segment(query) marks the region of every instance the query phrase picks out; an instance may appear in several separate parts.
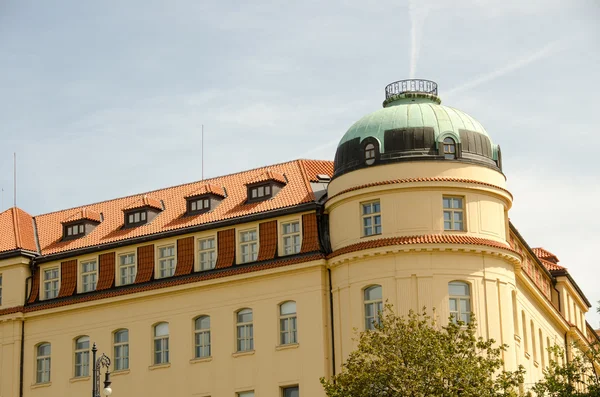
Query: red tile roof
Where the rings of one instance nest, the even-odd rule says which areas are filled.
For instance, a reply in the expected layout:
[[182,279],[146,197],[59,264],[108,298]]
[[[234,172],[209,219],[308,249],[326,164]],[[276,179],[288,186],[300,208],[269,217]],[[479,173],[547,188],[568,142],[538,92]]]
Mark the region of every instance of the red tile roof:
[[516,252],[509,245],[500,243],[496,241],[476,237],[457,235],[443,234],[435,235],[424,235],[384,238],[364,241],[341,248],[328,255],[329,258],[357,251],[369,249],[397,245],[428,244],[465,244],[491,247],[504,249],[512,252]]
[[212,194],[220,196],[224,198],[226,197],[226,195],[225,191],[222,187],[210,184],[205,184],[201,186],[196,190],[187,194],[184,198],[188,198],[208,194]]
[[162,204],[160,200],[154,197],[145,194],[140,199],[135,200],[125,207],[124,206],[123,210],[131,210],[135,209],[148,207],[157,209],[162,211]]
[[542,263],[549,271],[558,270],[562,270],[566,269],[566,268],[558,264],[559,260],[557,256],[543,248],[539,247],[537,248],[532,248],[532,250],[537,257],[539,258]]
[[101,216],[98,212],[91,210],[87,208],[82,209],[77,211],[72,215],[63,220],[62,223],[67,223],[80,220],[89,220],[94,221],[100,223],[101,221]]
[[[314,197],[310,184],[310,180],[316,180],[316,174],[325,174],[331,176],[333,172],[333,163],[329,161],[303,160],[296,160],[288,162],[250,170],[150,192],[41,215],[35,217],[40,247],[44,255],[100,245],[163,232],[176,230],[294,206],[314,201]],[[192,217],[184,216],[186,211],[186,197],[206,185],[211,185],[224,188],[227,192],[227,197],[212,211]],[[62,241],[62,226],[61,221],[84,209],[103,214],[104,220],[90,234],[74,240]],[[287,183],[276,196],[268,200],[246,204],[247,194],[246,184],[269,172],[273,176],[280,179],[285,174]],[[164,204],[164,210],[149,223],[138,227],[123,229],[123,210],[135,208],[142,203],[153,206],[160,206],[161,199]],[[14,247],[14,242],[5,243],[3,237],[0,246]],[[33,227],[31,227],[30,239],[33,243]]]
[[33,220],[32,216],[17,207],[14,207],[0,213],[0,252],[12,251],[21,249],[36,252],[37,248],[35,237]]
[[254,178],[245,184],[248,185],[262,182],[271,181],[275,181],[284,184],[288,183],[286,182],[285,176],[280,173],[270,170],[268,170]]

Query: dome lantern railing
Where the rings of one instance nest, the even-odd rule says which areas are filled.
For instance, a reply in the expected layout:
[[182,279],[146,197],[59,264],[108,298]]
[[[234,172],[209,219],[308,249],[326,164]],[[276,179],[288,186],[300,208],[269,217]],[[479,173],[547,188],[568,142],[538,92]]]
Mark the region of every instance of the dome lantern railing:
[[416,93],[414,92],[429,94],[437,96],[438,90],[437,83],[429,80],[417,79],[408,79],[394,82],[386,86],[385,89],[386,99],[398,95],[406,93]]

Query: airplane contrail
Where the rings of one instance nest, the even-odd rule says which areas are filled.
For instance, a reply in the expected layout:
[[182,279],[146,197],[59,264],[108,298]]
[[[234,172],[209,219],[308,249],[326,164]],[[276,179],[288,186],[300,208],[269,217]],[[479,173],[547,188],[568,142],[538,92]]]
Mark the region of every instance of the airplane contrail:
[[411,42],[410,51],[410,70],[409,75],[411,79],[415,78],[416,72],[420,49],[422,28],[426,17],[429,11],[429,7],[422,2],[417,2],[417,0],[409,0],[409,17],[411,26],[410,33]]
[[534,62],[547,57],[563,49],[566,42],[566,39],[559,39],[548,44],[531,55],[514,60],[505,66],[497,69],[487,74],[482,75],[469,82],[463,84],[444,92],[444,97],[460,92],[471,89],[482,84],[496,79],[502,76],[524,67]]

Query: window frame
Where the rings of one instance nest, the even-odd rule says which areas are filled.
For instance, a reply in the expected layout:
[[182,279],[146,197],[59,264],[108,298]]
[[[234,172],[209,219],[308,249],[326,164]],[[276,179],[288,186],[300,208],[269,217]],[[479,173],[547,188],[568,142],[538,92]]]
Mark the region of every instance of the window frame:
[[[442,195],[442,223],[444,232],[463,232],[467,231],[466,222],[467,217],[466,204],[466,197],[457,195]],[[454,217],[455,213],[462,213],[462,225],[460,229],[453,229],[455,222]],[[445,213],[450,213],[451,228],[449,230],[446,227]],[[452,207],[454,204],[454,200],[458,199],[461,203],[461,208],[456,208]],[[450,199],[451,207],[445,207],[445,199]]]
[[[256,226],[242,229],[238,230],[237,235],[237,255],[238,263],[241,264],[252,263],[257,261],[260,249],[260,241],[259,228],[257,224]],[[251,251],[250,254],[252,257],[250,260],[244,261],[243,246],[248,245],[249,247],[252,243],[256,243],[256,253],[254,256]],[[254,231],[256,236],[255,240],[244,242],[242,240],[242,235],[251,232]]]
[[[360,216],[361,238],[381,235],[383,231],[382,228],[382,209],[381,202],[379,198],[371,200],[362,202],[360,202],[359,212]],[[379,211],[377,212],[364,213],[365,206],[370,206],[372,210],[374,204],[379,204]],[[365,219],[371,219],[371,226],[366,226],[365,225]],[[367,234],[365,230],[369,227],[374,231],[370,234]],[[379,219],[379,224],[375,223],[375,219],[378,215]],[[377,228],[379,225],[379,233],[375,232]]]
[[[199,195],[186,198],[186,215],[195,215],[210,212],[213,208],[212,202],[215,196],[208,194],[202,194],[204,195]],[[202,202],[202,207],[198,208],[197,202]],[[195,205],[196,207],[195,209],[191,208]]]
[[[195,360],[207,359],[212,357],[212,344],[211,321],[211,315],[202,314],[193,319],[193,343],[194,349],[193,356]],[[198,328],[197,323],[200,319],[201,320],[205,318],[207,318],[209,322],[208,328]],[[208,335],[208,343],[200,344],[198,342],[198,334]],[[206,355],[198,354],[199,350],[197,349],[208,349],[208,354]],[[207,341],[203,339],[204,343]]]
[[[448,299],[448,308],[450,315],[454,318],[453,322],[456,324],[461,318],[462,314],[468,314],[468,321],[464,322],[464,327],[471,322],[473,310],[472,301],[473,303],[473,290],[472,285],[470,282],[463,280],[452,280],[447,283]],[[452,295],[450,292],[450,288],[451,284],[459,285],[458,284],[466,286],[468,290],[468,295]],[[453,312],[450,307],[450,302],[452,299],[456,299],[456,310],[457,316],[454,316],[453,315]],[[467,301],[468,305],[468,313],[462,313],[461,306],[461,300]]]
[[[172,277],[175,275],[177,267],[177,241],[173,240],[157,245],[155,251],[155,259],[156,257],[155,266],[155,279],[160,279]],[[161,276],[161,260],[169,260],[171,257],[173,261],[172,274],[165,276]],[[161,257],[161,249],[170,248],[171,246],[173,249],[173,255],[166,257]]]
[[[301,218],[290,218],[292,219],[279,220],[279,256],[286,256],[293,255],[301,253],[302,249],[303,239],[303,226]],[[285,242],[286,237],[293,237],[298,236],[299,240],[297,252],[287,252]],[[285,229],[285,226],[289,225],[298,223],[298,232],[284,233]],[[292,248],[296,246],[296,244],[292,244]]]
[[[445,159],[450,160],[457,159],[458,157],[458,147],[457,140],[450,136],[445,136],[441,143],[443,148],[442,153],[443,154]],[[449,140],[452,142],[447,142],[447,140]]]
[[[257,202],[266,200],[271,198],[275,195],[273,193],[274,187],[274,183],[269,181],[270,182],[263,182],[250,185],[247,186],[247,202]],[[259,193],[262,188],[262,195]]]
[[[137,276],[138,265],[137,256],[137,249],[132,251],[125,251],[116,253],[116,269],[115,286],[121,286],[134,284]],[[121,267],[125,267],[130,268],[131,266],[134,270],[133,273],[133,281],[130,283],[123,283],[121,277]],[[121,257],[126,257],[131,255],[133,256],[133,264],[129,264],[125,265],[121,264]]]
[[0,308],[2,305],[2,301],[3,285],[3,275],[4,274],[0,273]]
[[[61,287],[61,266],[57,264],[53,264],[55,265],[50,265],[41,267],[39,276],[41,280],[41,287],[40,300],[46,300],[55,299],[59,296]],[[52,297],[46,297],[46,289],[45,287],[46,283],[50,282],[56,280],[57,284],[56,295]],[[52,270],[57,270],[58,277],[55,279],[45,280],[45,275],[46,271],[50,271]]]
[[286,390],[291,389],[295,389],[298,391],[298,395],[300,395],[299,393],[299,389],[300,389],[298,384],[294,384],[296,385],[291,385],[281,386],[280,389],[280,396],[282,397],[286,397],[285,392]]
[[[278,335],[279,333],[278,344],[280,346],[285,346],[298,344],[298,325],[297,302],[293,300],[287,300],[278,304]],[[294,313],[282,314],[283,305],[289,303],[294,303]],[[290,342],[285,342],[284,340],[286,335],[288,335]],[[287,323],[285,331],[283,326],[284,322]],[[290,323],[292,324],[290,327]]]
[[[253,331],[254,314],[253,309],[247,307],[239,309],[235,313],[235,352],[238,353],[249,352],[254,351],[254,329]],[[249,311],[251,316],[252,316],[250,321],[239,321],[239,316],[244,311]],[[248,336],[248,331],[244,332],[244,337],[239,337],[240,333],[239,332],[241,328],[243,328],[250,331]],[[244,347],[247,343],[250,347],[242,349],[242,341],[244,342]]]
[[[113,350],[113,372],[126,371],[130,369],[129,339],[129,329],[125,328],[115,330],[112,334]],[[124,342],[116,342],[117,334],[121,333],[126,331],[127,335],[127,340]],[[126,361],[126,365],[118,369],[118,363]],[[121,356],[117,355],[117,349],[121,350]],[[124,355],[122,351],[126,351]]]
[[[375,330],[375,322],[379,323],[379,313],[383,311],[383,288],[381,284],[372,284],[365,287],[361,290],[362,294],[363,322],[363,326],[365,331]],[[381,291],[381,298],[377,299],[373,299],[367,300],[366,295],[367,291],[375,289],[375,288],[379,288]],[[377,310],[377,314],[373,316],[367,316],[368,311],[367,307],[375,307]],[[369,319],[374,319],[370,321]]]
[[[98,282],[99,276],[99,257],[90,257],[88,258],[78,259],[78,293],[83,293],[92,292],[96,290]],[[86,283],[84,283],[84,275],[95,275],[95,277],[93,285],[93,289],[86,290]],[[95,270],[92,272],[89,271],[84,273],[83,268],[84,264],[92,263],[90,262],[95,262]]]
[[[136,209],[130,210],[124,213],[124,226],[127,228],[147,224],[149,216],[148,212],[148,208],[138,208]],[[139,220],[135,221],[135,214],[139,214]],[[130,222],[130,216],[133,216],[134,220]]]
[[[73,374],[73,378],[85,378],[90,376],[90,337],[87,335],[81,335],[74,339],[74,351]],[[87,348],[78,348],[78,344],[80,339],[87,338],[87,340],[80,343],[87,343]],[[80,364],[77,363],[78,357],[80,354],[82,358]],[[78,374],[78,368],[81,368],[81,374]]]
[[[195,239],[195,255],[196,259],[195,264],[195,272],[201,272],[215,269],[218,258],[218,240],[217,235],[208,235],[206,236],[200,236]],[[202,254],[212,252],[210,251],[214,251],[214,264],[211,268],[203,269],[202,264]],[[210,240],[212,239],[214,243],[214,248],[205,249],[201,249],[201,243],[204,241]]]
[[[253,390],[245,390],[247,391],[242,391],[236,392],[236,397],[255,397],[255,391]],[[253,394],[248,394],[251,393]]]
[[[51,353],[52,348],[50,342],[41,342],[35,345],[35,384],[46,384],[51,382]],[[48,345],[50,349],[49,354],[47,355],[40,356],[40,348],[45,345]],[[47,362],[47,371],[40,371],[40,362]],[[47,380],[40,380],[39,374],[42,373],[42,374],[47,373]]]
[[[157,366],[170,364],[170,326],[169,322],[165,321],[161,321],[152,325],[152,347],[151,351],[152,357],[152,366]],[[165,323],[167,327],[167,334],[163,335],[157,336],[157,327]],[[158,340],[160,343],[161,350],[156,349]],[[161,354],[160,355],[160,362],[157,362],[157,353]]]
[[[67,240],[76,239],[86,235],[86,221],[78,221],[70,223],[66,224],[63,224],[63,240]],[[76,232],[72,229],[76,227],[78,232]]]

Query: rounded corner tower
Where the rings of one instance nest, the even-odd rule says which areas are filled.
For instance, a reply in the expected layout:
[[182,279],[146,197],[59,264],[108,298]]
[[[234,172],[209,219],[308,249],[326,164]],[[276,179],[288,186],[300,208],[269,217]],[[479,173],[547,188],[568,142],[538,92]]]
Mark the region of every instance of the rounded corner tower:
[[[386,86],[383,108],[363,117],[350,127],[339,143],[335,157],[333,177],[329,185],[325,211],[329,219],[329,234],[332,252],[328,260],[331,271],[334,304],[340,307],[339,330],[368,328],[368,303],[375,296],[394,305],[400,314],[423,308],[434,309],[440,317],[477,315],[480,329],[494,330],[504,327],[496,318],[487,318],[485,312],[498,310],[505,319],[511,315],[501,300],[510,301],[515,285],[514,270],[521,258],[510,248],[508,212],[512,204],[512,196],[506,188],[506,179],[502,171],[500,149],[477,120],[462,111],[442,105],[437,93],[437,84],[427,80],[402,80]],[[340,335],[342,361],[352,349],[351,335]],[[466,297],[453,300],[453,293],[463,292]],[[495,331],[489,331],[500,341]],[[356,313],[364,313],[359,319]]]

